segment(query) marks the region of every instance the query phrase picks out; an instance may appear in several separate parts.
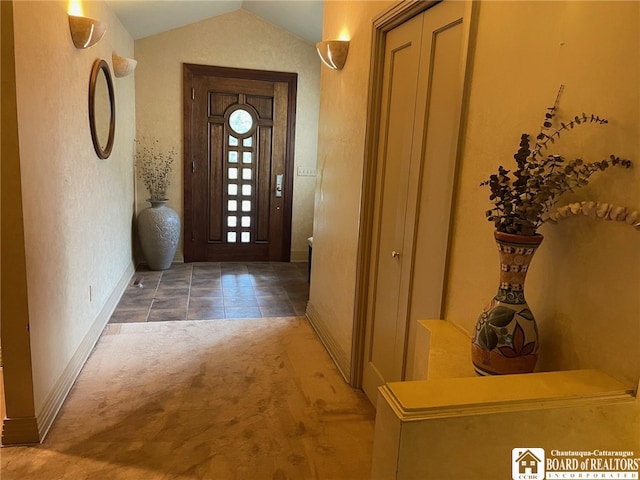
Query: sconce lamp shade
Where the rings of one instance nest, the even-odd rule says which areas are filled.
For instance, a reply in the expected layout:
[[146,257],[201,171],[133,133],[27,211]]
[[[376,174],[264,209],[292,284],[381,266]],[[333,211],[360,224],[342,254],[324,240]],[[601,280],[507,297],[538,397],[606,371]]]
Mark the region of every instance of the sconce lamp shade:
[[119,78],[121,77],[125,77],[133,73],[138,62],[134,59],[119,56],[114,53],[112,56],[112,60],[114,72],[115,76]]
[[335,41],[325,41],[317,43],[316,47],[319,55],[324,64],[330,68],[336,70],[340,70],[344,67],[347,57],[349,46],[349,41],[333,40]]
[[106,24],[100,21],[86,17],[84,17],[69,15],[69,25],[72,39],[76,48],[83,49],[93,46],[102,38],[106,30]]

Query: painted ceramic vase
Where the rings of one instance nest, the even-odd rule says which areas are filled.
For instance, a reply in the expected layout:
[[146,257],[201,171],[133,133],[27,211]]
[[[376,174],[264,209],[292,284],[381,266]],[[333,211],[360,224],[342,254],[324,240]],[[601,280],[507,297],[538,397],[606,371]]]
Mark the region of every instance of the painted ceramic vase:
[[143,254],[147,262],[147,266],[152,270],[164,270],[169,269],[173,260],[177,247],[180,235],[180,218],[174,210],[166,206],[167,200],[148,200],[152,206],[143,210],[138,214],[137,223],[140,242]]
[[472,341],[472,359],[475,370],[479,375],[492,375],[530,373],[534,370],[538,355],[538,331],[535,319],[525,299],[524,292],[524,281],[533,255],[542,241],[544,236],[538,234],[531,236],[508,234],[495,231],[495,236],[500,259],[500,284],[497,294],[482,312],[477,320]]

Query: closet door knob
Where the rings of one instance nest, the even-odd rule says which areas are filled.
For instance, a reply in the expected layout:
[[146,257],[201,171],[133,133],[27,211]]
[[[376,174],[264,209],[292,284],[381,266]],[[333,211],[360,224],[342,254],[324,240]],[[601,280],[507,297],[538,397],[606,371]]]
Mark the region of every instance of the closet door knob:
[[394,258],[398,258],[400,256],[400,252],[394,250],[394,251],[391,252],[391,256]]

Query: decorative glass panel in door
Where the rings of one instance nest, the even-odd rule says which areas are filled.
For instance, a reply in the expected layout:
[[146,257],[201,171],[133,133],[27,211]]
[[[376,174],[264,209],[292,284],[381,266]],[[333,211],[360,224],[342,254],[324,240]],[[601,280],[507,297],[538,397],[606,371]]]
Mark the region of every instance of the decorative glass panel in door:
[[[226,233],[227,243],[250,243],[253,236],[250,220],[246,225],[237,223],[238,207],[240,203],[240,209],[245,216],[250,219],[253,211],[255,202],[251,193],[254,189],[256,177],[253,173],[252,160],[255,156],[253,136],[257,134],[255,114],[247,108],[239,107],[230,113],[224,126],[224,130],[229,130],[227,149],[226,181],[227,187],[227,208],[224,214],[226,218]],[[240,157],[243,165],[241,178],[237,178],[237,165]],[[238,141],[241,137],[242,146]]]

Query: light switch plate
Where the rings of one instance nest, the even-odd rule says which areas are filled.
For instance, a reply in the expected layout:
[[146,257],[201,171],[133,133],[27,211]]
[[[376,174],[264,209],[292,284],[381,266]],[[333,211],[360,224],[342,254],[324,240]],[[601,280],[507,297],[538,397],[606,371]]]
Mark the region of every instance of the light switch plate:
[[300,176],[316,176],[316,168],[314,167],[304,167],[300,166],[297,171],[297,175]]

